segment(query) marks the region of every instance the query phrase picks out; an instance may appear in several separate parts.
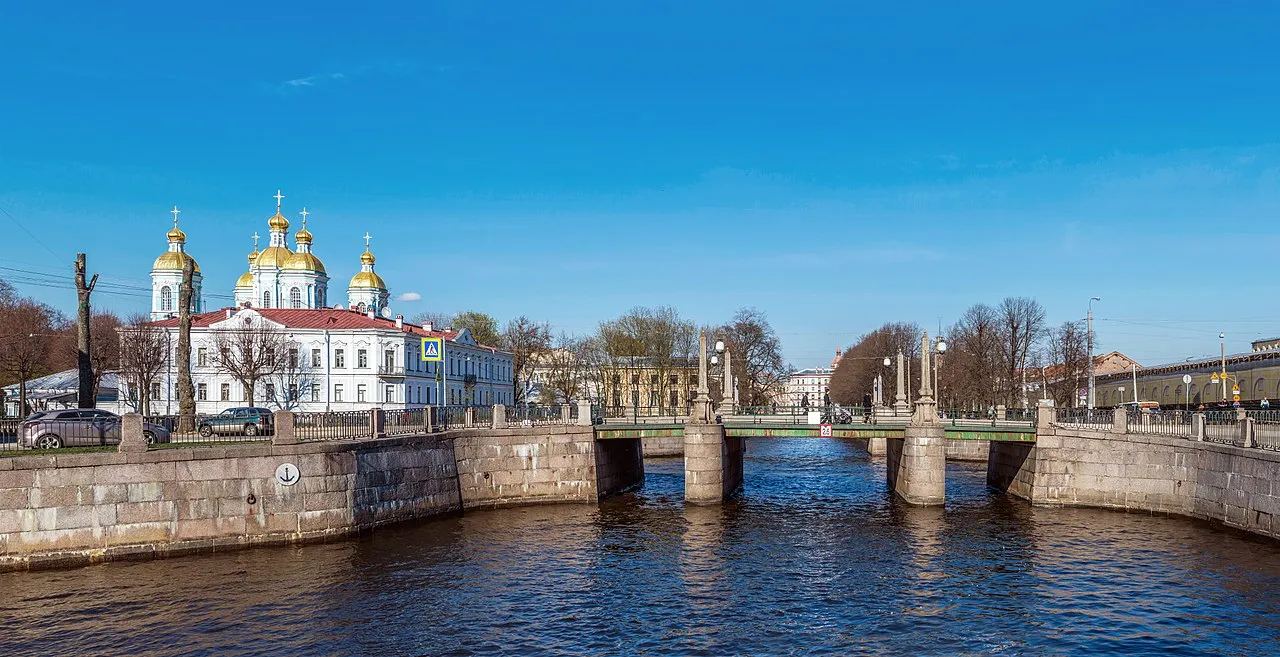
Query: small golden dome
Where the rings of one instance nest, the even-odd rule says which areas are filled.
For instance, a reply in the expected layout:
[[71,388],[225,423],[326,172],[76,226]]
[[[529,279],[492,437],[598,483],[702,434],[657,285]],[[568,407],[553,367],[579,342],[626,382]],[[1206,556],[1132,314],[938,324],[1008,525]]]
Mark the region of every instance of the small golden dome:
[[193,270],[196,274],[200,272],[199,266],[191,256],[183,252],[172,251],[161,254],[156,260],[153,265],[153,270],[160,271],[182,271],[183,269],[185,260],[191,260],[193,264]]
[[268,220],[269,228],[272,230],[286,231],[289,227],[289,222],[286,218],[282,216],[278,210],[276,214]]
[[375,264],[375,257],[370,251],[366,250],[361,256],[361,260],[362,264],[371,265]]
[[324,266],[318,257],[310,253],[303,253],[299,252],[293,254],[284,264],[283,269],[293,271],[306,271],[322,273],[326,273]]
[[250,265],[253,265],[260,253],[260,252],[255,246],[255,250],[248,255],[248,261]]
[[246,272],[240,276],[235,286],[237,288],[249,288],[253,286],[253,276],[251,272]]
[[[383,290],[387,289],[385,283],[382,278],[373,272],[362,272],[356,274],[351,280],[349,287],[352,289],[372,289]],[[372,256],[366,252],[366,255]]]
[[186,243],[186,234],[176,226],[167,233],[167,237],[170,242]]
[[304,227],[295,234],[295,239],[298,244],[311,244],[313,240],[312,234]]
[[274,267],[283,268],[289,260],[294,254],[287,247],[269,247],[262,251],[257,257],[254,263],[256,267]]

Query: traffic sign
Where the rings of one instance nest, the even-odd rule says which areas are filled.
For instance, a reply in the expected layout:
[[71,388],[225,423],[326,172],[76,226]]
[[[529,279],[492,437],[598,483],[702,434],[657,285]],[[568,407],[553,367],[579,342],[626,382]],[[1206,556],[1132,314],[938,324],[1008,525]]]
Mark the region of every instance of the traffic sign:
[[833,437],[833,428],[832,424],[828,423],[824,423],[820,425],[820,437],[828,438]]
[[285,486],[291,486],[297,483],[300,479],[300,472],[297,466],[291,463],[283,463],[276,469],[275,476],[278,483]]
[[1240,401],[1240,395],[1238,394],[1233,394],[1233,401],[1238,402]]
[[443,345],[443,338],[424,337],[421,343],[421,357],[423,361],[442,361],[444,348]]
[[1233,384],[1232,389],[1233,394],[1234,394],[1238,395],[1240,391],[1239,385],[1237,384]]
[[1192,380],[1192,376],[1188,374],[1184,374],[1182,378],[1183,383],[1186,384],[1190,384]]

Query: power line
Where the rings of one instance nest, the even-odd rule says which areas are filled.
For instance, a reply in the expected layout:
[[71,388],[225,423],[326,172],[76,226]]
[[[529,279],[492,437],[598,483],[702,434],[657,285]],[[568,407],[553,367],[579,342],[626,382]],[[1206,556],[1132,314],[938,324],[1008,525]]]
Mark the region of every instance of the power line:
[[60,257],[54,252],[20,222],[6,209],[2,206],[0,206],[0,211],[4,214],[36,243],[39,245],[55,259]]

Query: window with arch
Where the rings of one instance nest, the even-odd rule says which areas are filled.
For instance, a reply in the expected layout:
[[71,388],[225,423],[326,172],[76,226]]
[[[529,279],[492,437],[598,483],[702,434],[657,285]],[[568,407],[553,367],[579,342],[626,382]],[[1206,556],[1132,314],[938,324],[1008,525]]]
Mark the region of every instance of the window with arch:
[[1266,396],[1265,388],[1266,384],[1265,379],[1259,377],[1255,382],[1253,399],[1257,400]]
[[1170,398],[1170,394],[1171,390],[1169,384],[1164,387],[1162,398],[1160,401],[1163,403],[1167,403]]
[[366,303],[362,302],[360,302],[357,306],[357,310],[361,313],[365,313],[367,309],[367,307]]
[[160,291],[160,311],[173,311],[173,302],[172,289],[168,286],[163,286]]
[[318,308],[324,308],[326,303],[325,292],[325,287],[320,287],[315,291],[316,299],[316,303]]
[[271,295],[270,291],[263,291],[263,308],[271,308]]
[[1192,383],[1189,388],[1189,395],[1191,399],[1192,403],[1200,403],[1200,397],[1198,387],[1196,383]]
[[293,287],[290,291],[290,307],[294,309],[300,309],[302,306],[301,290],[297,287]]
[[1183,391],[1184,389],[1182,385],[1178,385],[1174,391],[1175,399],[1171,400],[1175,403],[1184,403],[1185,399],[1183,396]]

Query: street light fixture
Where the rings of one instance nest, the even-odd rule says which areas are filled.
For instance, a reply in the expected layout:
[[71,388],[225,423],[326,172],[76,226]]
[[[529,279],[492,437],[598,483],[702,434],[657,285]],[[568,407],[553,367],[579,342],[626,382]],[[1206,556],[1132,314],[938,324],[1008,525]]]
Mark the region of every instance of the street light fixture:
[[1095,405],[1095,382],[1093,348],[1093,326],[1092,302],[1101,300],[1100,297],[1090,297],[1088,305],[1087,322],[1088,377],[1087,406],[1088,409],[1093,409]]
[[940,372],[942,356],[948,350],[948,344],[942,336],[938,336],[935,344],[935,348],[939,356],[934,362],[934,367],[935,383],[934,388],[940,404],[942,399],[941,390],[941,383]]
[[1225,332],[1219,332],[1221,356],[1221,388],[1222,400],[1224,403],[1227,399],[1227,374],[1225,356]]

